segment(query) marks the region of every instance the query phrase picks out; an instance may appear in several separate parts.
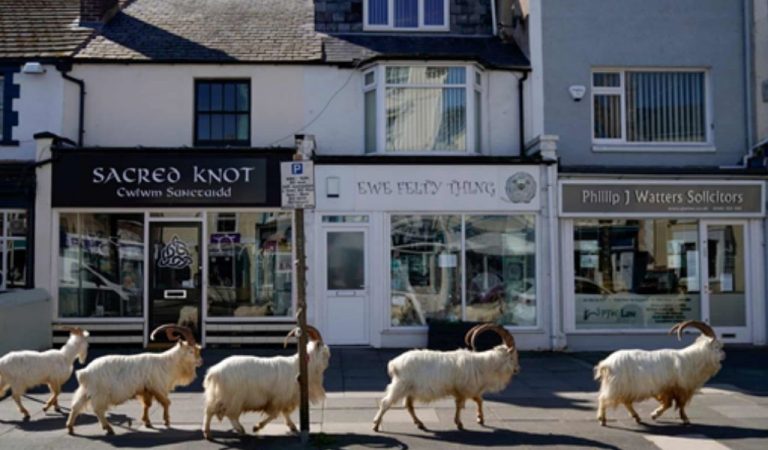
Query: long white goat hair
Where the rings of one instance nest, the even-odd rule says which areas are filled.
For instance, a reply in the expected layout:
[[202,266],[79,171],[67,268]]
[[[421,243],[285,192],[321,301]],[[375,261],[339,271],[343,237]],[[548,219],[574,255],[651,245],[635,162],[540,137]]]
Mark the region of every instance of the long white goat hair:
[[96,359],[87,367],[76,372],[79,386],[74,395],[71,410],[66,424],[70,434],[74,434],[74,424],[77,417],[88,405],[92,408],[102,427],[109,435],[115,432],[106,420],[105,415],[109,406],[121,404],[132,398],[139,398],[145,406],[142,419],[147,427],[151,427],[148,416],[148,410],[154,397],[164,408],[164,419],[166,426],[170,425],[168,394],[177,386],[189,385],[196,377],[196,368],[201,366],[200,346],[195,343],[194,337],[189,329],[172,324],[166,324],[159,327],[152,332],[152,340],[159,331],[164,330],[169,339],[178,341],[173,347],[162,353],[144,353],[132,355],[108,355]]
[[613,353],[599,363],[594,370],[596,380],[601,380],[597,418],[601,425],[606,425],[606,408],[624,405],[636,422],[640,423],[640,417],[633,407],[633,403],[653,398],[659,401],[660,405],[650,416],[655,420],[675,403],[683,423],[690,423],[684,409],[693,396],[706,382],[720,370],[721,361],[726,356],[711,327],[704,323],[690,320],[676,324],[669,333],[677,333],[679,340],[683,329],[689,326],[695,327],[704,333],[690,345],[682,349],[664,349],[652,351],[636,350],[620,350]]
[[[205,398],[203,433],[206,439],[211,439],[210,426],[211,420],[214,415],[221,421],[226,416],[229,420],[237,433],[244,434],[245,430],[239,420],[241,413],[249,411],[260,411],[267,417],[253,427],[253,432],[257,431],[282,413],[289,430],[296,432],[296,427],[289,415],[299,406],[300,394],[297,378],[299,371],[299,355],[290,356],[265,357],[233,356],[225,359],[209,369],[204,380]],[[323,387],[323,374],[329,363],[330,351],[323,342],[319,332],[314,327],[308,326],[307,333],[310,339],[307,345],[309,401],[315,403],[325,398],[325,391]],[[294,335],[297,329],[293,329],[288,336]]]
[[486,392],[497,392],[505,388],[514,374],[519,372],[518,354],[513,338],[505,328],[494,324],[483,324],[475,327],[466,334],[465,341],[470,342],[473,350],[475,338],[485,331],[495,331],[504,340],[504,344],[483,352],[476,352],[463,349],[446,352],[427,350],[411,350],[390,361],[388,365],[388,373],[392,380],[388,386],[378,412],[374,419],[373,430],[378,432],[384,413],[394,404],[405,398],[405,405],[416,426],[425,430],[423,423],[416,416],[413,404],[414,400],[429,402],[446,397],[453,396],[456,403],[454,422],[459,430],[464,428],[459,415],[467,399],[473,399],[477,404],[477,423],[484,424],[482,397]]
[[28,389],[38,385],[47,384],[51,392],[51,396],[42,409],[46,411],[52,406],[59,412],[58,398],[63,384],[70,378],[75,360],[78,359],[82,365],[86,362],[88,345],[87,339],[89,335],[88,331],[77,328],[64,328],[71,333],[66,343],[59,349],[53,349],[41,352],[35,351],[18,351],[10,352],[0,359],[0,398],[4,395],[7,389],[11,388],[13,398],[25,421],[31,417],[21,402],[21,396],[25,394]]

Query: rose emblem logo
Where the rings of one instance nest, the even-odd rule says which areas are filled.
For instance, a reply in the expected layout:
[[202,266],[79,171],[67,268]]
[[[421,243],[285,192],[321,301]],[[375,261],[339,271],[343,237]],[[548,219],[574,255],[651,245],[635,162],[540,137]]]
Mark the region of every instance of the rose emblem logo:
[[505,185],[506,201],[513,203],[530,203],[535,196],[536,192],[536,182],[534,178],[531,174],[524,172],[517,172],[508,178]]

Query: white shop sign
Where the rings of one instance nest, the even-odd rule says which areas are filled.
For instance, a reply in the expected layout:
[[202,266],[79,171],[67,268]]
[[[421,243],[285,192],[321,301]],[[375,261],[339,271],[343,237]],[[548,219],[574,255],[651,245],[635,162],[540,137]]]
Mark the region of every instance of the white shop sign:
[[287,209],[310,208],[314,208],[315,204],[314,177],[314,171],[313,162],[309,161],[291,161],[281,163],[281,203],[282,207]]
[[[529,211],[539,209],[540,183],[538,166],[490,165],[448,165],[444,166],[412,165],[329,166],[324,165],[316,167],[318,186],[318,208],[341,211]],[[328,196],[328,186],[339,185],[339,196]]]

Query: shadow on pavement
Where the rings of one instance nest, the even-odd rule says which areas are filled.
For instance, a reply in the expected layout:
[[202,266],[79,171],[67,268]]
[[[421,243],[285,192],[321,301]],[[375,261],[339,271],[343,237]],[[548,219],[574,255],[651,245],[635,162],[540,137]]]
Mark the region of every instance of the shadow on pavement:
[[257,435],[237,436],[230,432],[220,432],[214,431],[211,442],[221,445],[221,449],[262,448],[286,450],[312,448],[323,450],[339,450],[355,446],[359,446],[367,448],[408,450],[409,446],[391,437],[360,434],[327,434],[323,433],[311,434],[308,446],[303,446],[296,435],[274,436],[261,436]]
[[691,424],[687,426],[683,425],[679,422],[665,421],[660,421],[655,423],[648,423],[644,422],[634,427],[627,427],[608,424],[607,428],[622,430],[633,432],[648,433],[670,436],[704,435],[709,438],[717,440],[724,439],[742,439],[759,438],[763,439],[768,438],[768,429],[739,427],[727,425]]
[[599,441],[575,436],[550,433],[546,434],[539,434],[516,431],[501,428],[487,427],[494,431],[488,432],[472,432],[455,430],[451,431],[437,431],[427,434],[389,433],[390,434],[408,436],[415,438],[455,444],[485,447],[507,447],[513,445],[551,447],[558,446],[569,446],[619,450],[619,448]]

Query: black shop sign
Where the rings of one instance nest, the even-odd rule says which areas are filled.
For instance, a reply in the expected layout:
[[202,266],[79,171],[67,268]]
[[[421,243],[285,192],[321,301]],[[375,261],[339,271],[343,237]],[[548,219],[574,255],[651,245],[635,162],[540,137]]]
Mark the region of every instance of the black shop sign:
[[54,207],[144,207],[237,206],[280,206],[280,162],[289,160],[292,153],[285,151],[234,150],[165,149],[84,150],[59,149],[54,151],[52,182],[52,203]]

